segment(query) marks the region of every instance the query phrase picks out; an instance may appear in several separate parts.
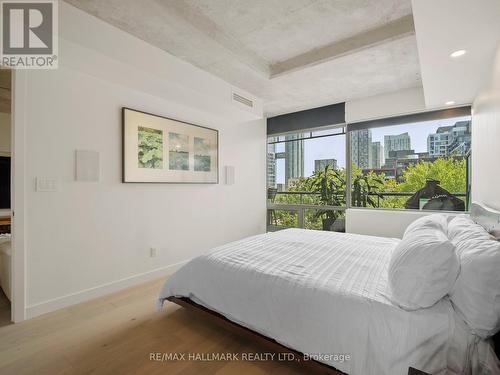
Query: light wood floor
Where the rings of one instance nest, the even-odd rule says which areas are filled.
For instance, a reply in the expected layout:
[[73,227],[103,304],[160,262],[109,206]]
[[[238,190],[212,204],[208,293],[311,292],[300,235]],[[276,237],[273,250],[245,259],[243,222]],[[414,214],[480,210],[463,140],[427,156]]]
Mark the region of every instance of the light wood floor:
[[252,352],[261,353],[266,350],[223,330],[192,313],[170,303],[160,312],[155,311],[155,301],[163,281],[158,280],[108,296],[61,310],[24,322],[0,327],[0,374],[48,374],[52,375],[65,374],[216,374],[220,375],[303,374],[304,370],[293,363],[273,362],[247,362],[243,361],[225,362],[195,362],[191,361],[161,362],[150,361],[150,352],[212,353],[216,352],[231,353]]

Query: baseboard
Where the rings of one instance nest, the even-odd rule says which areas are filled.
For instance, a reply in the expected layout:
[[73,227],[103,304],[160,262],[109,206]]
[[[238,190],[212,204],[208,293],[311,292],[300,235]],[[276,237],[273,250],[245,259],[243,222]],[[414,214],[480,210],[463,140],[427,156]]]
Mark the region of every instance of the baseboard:
[[48,313],[53,311],[97,298],[130,287],[152,280],[170,275],[190,260],[179,262],[179,263],[156,269],[143,273],[115,281],[91,288],[67,295],[32,305],[26,308],[26,319],[30,319],[40,315]]

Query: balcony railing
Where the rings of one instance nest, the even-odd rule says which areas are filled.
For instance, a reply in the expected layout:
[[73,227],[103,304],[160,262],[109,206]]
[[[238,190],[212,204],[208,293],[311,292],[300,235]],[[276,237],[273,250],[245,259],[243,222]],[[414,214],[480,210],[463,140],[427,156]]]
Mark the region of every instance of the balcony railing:
[[[366,195],[377,197],[377,207],[380,207],[380,199],[387,197],[410,197],[416,193],[414,192],[371,192]],[[276,197],[281,196],[299,196],[299,203],[286,203],[289,204],[304,204],[304,197],[316,196],[320,196],[320,193],[312,192],[305,192],[301,191],[297,192],[294,191],[290,192],[280,192],[276,192]],[[462,192],[455,192],[450,194],[457,197],[464,197],[466,198],[469,194]]]
[[[337,225],[338,231],[342,231],[343,223],[341,223],[345,216],[345,207],[339,206],[320,205],[314,204],[294,204],[272,203],[268,203],[267,207],[268,211],[267,231],[274,231],[286,228],[324,229],[322,219],[313,215],[319,211],[330,211],[337,216]],[[286,216],[284,220],[280,213],[286,212],[292,214]],[[335,227],[335,222],[331,224]]]
[[[268,231],[274,231],[286,228],[324,229],[322,218],[314,214],[320,211],[330,211],[332,216],[337,217],[330,230],[342,231],[344,224],[346,206],[333,206],[323,205],[314,202],[314,197],[319,197],[320,193],[310,192],[276,192],[274,199],[268,199],[267,210],[268,208],[268,218],[267,227]],[[367,194],[378,199],[374,200],[377,203],[376,208],[380,208],[381,200],[387,197],[411,197],[415,192],[371,192]],[[287,202],[275,202],[281,196],[290,196],[299,198],[297,203]],[[461,197],[465,198],[466,208],[468,201],[468,194],[462,192],[450,193],[457,197]],[[304,203],[306,197],[308,197],[308,203]]]

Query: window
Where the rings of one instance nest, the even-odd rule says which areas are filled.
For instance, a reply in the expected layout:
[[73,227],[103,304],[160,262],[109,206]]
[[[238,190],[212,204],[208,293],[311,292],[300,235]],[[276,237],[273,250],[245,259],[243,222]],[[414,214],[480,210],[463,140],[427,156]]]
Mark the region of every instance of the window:
[[341,126],[327,129],[269,137],[267,149],[267,177],[269,213],[268,222],[268,229],[272,230],[287,227],[298,227],[310,229],[319,229],[344,231],[344,214],[346,203],[346,142],[345,127]]
[[471,123],[470,107],[461,107],[346,125],[342,125],[313,131],[309,130],[269,136],[267,148],[268,230],[276,230],[291,227],[345,232],[345,211],[346,207],[363,208],[468,211],[470,192]]
[[409,123],[372,127],[350,131],[351,169],[350,167],[351,207],[464,211],[468,209],[470,188],[468,179],[471,142],[471,116],[458,117]]

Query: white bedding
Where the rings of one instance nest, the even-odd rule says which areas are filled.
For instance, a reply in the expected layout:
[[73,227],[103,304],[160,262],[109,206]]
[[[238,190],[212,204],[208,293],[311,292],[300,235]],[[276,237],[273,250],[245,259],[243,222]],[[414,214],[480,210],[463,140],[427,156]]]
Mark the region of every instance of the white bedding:
[[160,293],[160,303],[169,296],[188,297],[240,324],[268,336],[289,347],[304,353],[333,355],[338,354],[350,355],[350,360],[342,362],[330,359],[322,361],[349,374],[391,374],[407,374],[409,365],[430,373],[468,373],[469,360],[477,341],[464,324],[456,315],[448,299],[443,299],[430,308],[407,312],[392,304],[388,298],[387,271],[391,252],[400,240],[367,236],[295,229],[255,236],[219,247],[191,261],[169,279]]

